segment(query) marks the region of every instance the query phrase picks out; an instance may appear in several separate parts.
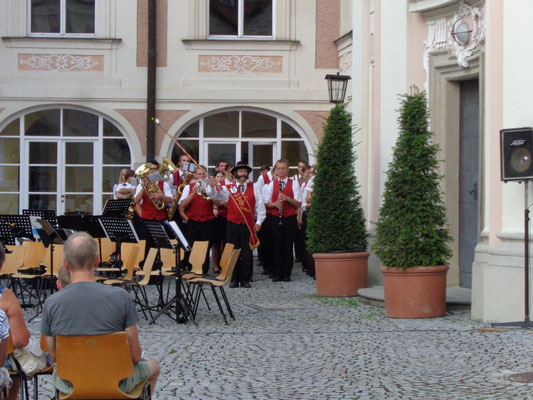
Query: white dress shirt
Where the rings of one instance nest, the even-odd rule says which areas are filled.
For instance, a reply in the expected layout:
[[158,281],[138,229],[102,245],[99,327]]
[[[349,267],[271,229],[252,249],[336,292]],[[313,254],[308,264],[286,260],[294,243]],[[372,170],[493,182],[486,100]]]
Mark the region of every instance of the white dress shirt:
[[135,186],[132,185],[128,182],[124,182],[126,183],[115,184],[113,187],[113,199],[118,199],[117,194],[118,191],[122,189],[135,189]]
[[[170,188],[168,182],[164,182],[163,185],[163,189],[162,191],[164,196],[172,197],[172,192],[171,194]],[[134,198],[140,193],[141,193],[143,189],[141,184],[138,184],[136,190],[134,197]],[[143,202],[142,198],[140,204],[144,203]]]
[[[266,217],[266,210],[262,198],[261,192],[257,183],[253,183],[253,187],[255,199],[255,210],[256,224],[260,226]],[[207,195],[214,200],[220,200],[229,203],[229,199],[230,195],[228,187],[224,186],[219,190],[211,186],[208,186]],[[245,188],[247,187],[248,181],[244,184]],[[236,183],[237,188],[241,184]]]
[[[273,186],[275,181],[271,181],[267,186],[265,186],[263,193],[263,199],[265,204],[272,201],[273,190]],[[301,202],[301,197],[300,188],[299,184],[297,180],[292,180],[291,178],[292,182],[292,188],[294,195],[294,199],[300,202]],[[290,178],[286,178],[282,180],[284,183],[284,188],[288,187],[287,186],[287,182],[288,182]]]
[[[261,193],[263,193],[264,187],[266,186],[264,181],[263,174],[261,174],[258,179],[256,183],[258,186]],[[267,175],[271,182],[273,179],[272,172],[268,170]]]

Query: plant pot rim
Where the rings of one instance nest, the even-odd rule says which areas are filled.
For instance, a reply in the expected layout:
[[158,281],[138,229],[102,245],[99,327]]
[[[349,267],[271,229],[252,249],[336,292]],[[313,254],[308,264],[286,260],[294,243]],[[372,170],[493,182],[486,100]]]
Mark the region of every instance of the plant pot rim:
[[387,274],[408,274],[425,273],[440,272],[449,270],[449,266],[445,265],[439,265],[435,266],[424,266],[408,267],[404,269],[400,267],[395,267],[383,266],[380,268],[382,273]]
[[370,254],[371,253],[364,251],[366,252],[347,251],[343,252],[339,251],[334,251],[336,252],[318,253],[314,253],[312,254],[313,258],[318,259],[325,259],[330,258],[328,259],[334,258],[338,259],[345,258],[367,258]]

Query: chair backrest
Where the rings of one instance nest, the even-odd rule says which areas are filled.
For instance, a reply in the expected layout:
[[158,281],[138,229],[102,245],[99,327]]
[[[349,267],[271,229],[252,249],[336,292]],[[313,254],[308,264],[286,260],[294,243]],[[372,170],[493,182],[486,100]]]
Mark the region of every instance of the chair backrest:
[[[59,270],[63,264],[63,249],[64,245],[59,245],[55,244],[53,248],[53,276],[57,277]],[[42,264],[44,264],[46,268],[45,274],[52,275],[52,270],[50,267],[50,246],[46,250],[46,255],[43,259]]]
[[189,257],[189,261],[192,266],[191,272],[199,275],[203,274],[203,268],[202,268],[209,246],[209,241],[194,241],[191,252]]
[[226,276],[224,280],[225,284],[230,282],[232,277],[233,272],[238,259],[241,251],[241,249],[233,249],[229,260],[227,266],[227,272]]
[[124,262],[123,267],[126,271],[125,280],[132,280],[134,275],[135,262],[136,262],[139,250],[139,246],[137,244],[129,243],[127,244],[131,245],[123,248],[122,258]]
[[25,248],[23,266],[25,268],[35,268],[39,267],[39,264],[44,260],[47,250],[42,243],[43,242],[38,242],[24,241],[21,246]]
[[150,248],[150,249],[147,256],[146,256],[142,270],[143,272],[143,279],[137,283],[140,285],[148,285],[149,282],[151,277],[151,272],[157,255],[158,249],[156,248]]
[[162,263],[162,270],[166,271],[172,269],[175,265],[176,264],[175,259],[175,253],[173,249],[164,248],[160,248],[160,255]]
[[6,249],[12,252],[9,254],[5,254],[5,261],[0,272],[0,275],[7,275],[19,272],[18,269],[22,267],[24,262],[24,257],[26,248],[22,246],[17,246],[7,245]]
[[[102,260],[100,261],[109,261],[109,259],[111,255],[115,250],[115,243],[111,241],[106,237],[102,238],[101,239],[101,254]],[[95,239],[97,242],[98,244],[98,239]]]
[[140,262],[143,261],[145,255],[146,241],[147,240],[140,240],[138,244],[137,244],[139,247],[139,251],[136,259],[134,264],[134,268],[136,269],[140,269]]
[[118,332],[113,334],[90,336],[56,336],[56,359],[57,375],[63,379],[71,382],[73,386],[73,391],[70,395],[62,398],[75,399],[99,399],[106,398],[120,399],[130,398],[119,389],[118,385],[120,380],[131,375],[133,371],[133,364],[128,339],[125,332]]
[[227,272],[227,268],[230,257],[234,248],[234,245],[230,243],[226,243],[221,256],[219,265],[221,269],[220,273],[217,277],[217,279],[223,280],[226,278]]

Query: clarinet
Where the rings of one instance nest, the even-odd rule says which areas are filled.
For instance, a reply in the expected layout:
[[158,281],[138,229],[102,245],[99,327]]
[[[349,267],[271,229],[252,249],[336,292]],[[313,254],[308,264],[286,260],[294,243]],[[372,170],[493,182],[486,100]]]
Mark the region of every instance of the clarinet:
[[[278,209],[279,211],[279,221],[278,225],[283,225],[282,217],[283,209],[283,202],[282,200]],[[279,190],[278,197],[279,199],[279,194],[281,194],[284,188],[283,186],[284,184],[280,177],[279,182]]]

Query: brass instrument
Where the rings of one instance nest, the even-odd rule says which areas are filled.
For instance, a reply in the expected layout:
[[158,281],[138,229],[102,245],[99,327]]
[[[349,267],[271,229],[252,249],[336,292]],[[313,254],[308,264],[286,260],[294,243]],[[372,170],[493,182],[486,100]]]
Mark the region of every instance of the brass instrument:
[[[165,208],[166,208],[166,204],[162,198],[153,199],[151,195],[157,193],[162,193],[156,181],[149,180],[148,175],[151,167],[151,163],[145,163],[138,168],[135,172],[137,176],[139,176],[141,185],[143,190],[147,195],[154,206],[159,212]],[[164,157],[160,168],[158,172],[162,176],[168,180],[169,174],[177,170],[177,169],[173,162],[168,159]]]
[[208,183],[207,179],[209,178],[205,178],[197,182],[198,183],[197,194],[201,196],[202,198],[206,200],[210,200],[209,196],[207,196],[207,189]]
[[124,218],[131,219],[135,216],[136,211],[135,210],[135,203],[133,194],[129,194],[127,198],[131,198],[131,202],[130,203],[127,211]]
[[174,197],[172,206],[169,208],[168,213],[168,219],[172,221],[174,217],[179,205],[178,203],[181,196],[185,187],[189,184],[193,177],[193,173],[187,172],[182,184],[177,187],[177,189],[176,193],[179,193],[179,196]]

